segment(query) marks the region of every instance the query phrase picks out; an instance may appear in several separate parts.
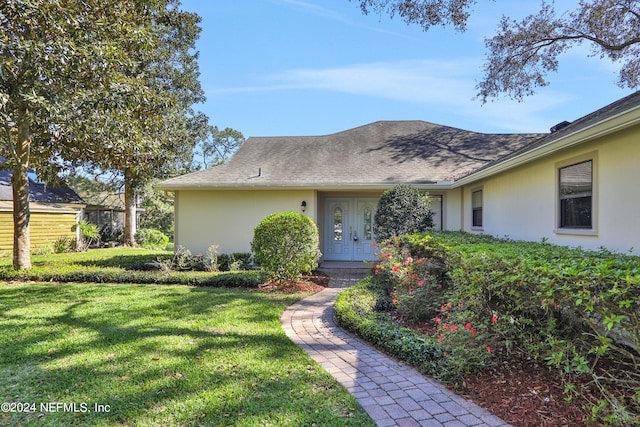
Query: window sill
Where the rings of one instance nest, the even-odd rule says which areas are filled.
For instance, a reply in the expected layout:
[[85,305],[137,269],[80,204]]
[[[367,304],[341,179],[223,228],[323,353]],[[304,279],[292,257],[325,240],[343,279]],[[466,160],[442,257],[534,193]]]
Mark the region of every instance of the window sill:
[[594,229],[590,229],[568,228],[559,228],[552,231],[556,234],[575,235],[596,236],[598,235],[598,231]]
[[482,232],[484,231],[484,228],[480,226],[481,227],[476,226],[472,226],[470,229],[471,231]]

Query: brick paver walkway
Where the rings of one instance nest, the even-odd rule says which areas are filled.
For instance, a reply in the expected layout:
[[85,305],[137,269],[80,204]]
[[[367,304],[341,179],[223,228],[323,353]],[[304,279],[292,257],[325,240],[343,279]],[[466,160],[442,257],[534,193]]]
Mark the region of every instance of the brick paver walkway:
[[442,385],[423,376],[415,370],[390,358],[337,327],[333,320],[333,304],[338,293],[361,280],[368,270],[334,268],[323,270],[332,277],[328,288],[293,305],[284,312],[281,318],[284,330],[290,339],[305,350],[309,355],[340,382],[357,400],[379,426],[440,426],[451,427],[480,426],[507,427],[507,423],[471,402],[454,394]]

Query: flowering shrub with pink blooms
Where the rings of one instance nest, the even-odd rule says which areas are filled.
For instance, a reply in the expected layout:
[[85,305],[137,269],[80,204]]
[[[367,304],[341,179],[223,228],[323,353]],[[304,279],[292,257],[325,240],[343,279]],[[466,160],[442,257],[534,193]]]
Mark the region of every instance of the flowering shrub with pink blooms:
[[397,238],[392,238],[388,242],[376,246],[378,250],[375,254],[377,258],[373,270],[377,280],[386,285],[388,293],[393,304],[403,316],[414,322],[421,320],[432,319],[444,301],[444,291],[442,269],[442,263],[433,258],[415,258],[410,255],[407,249],[400,246]]
[[[640,257],[606,251],[590,251],[541,243],[512,241],[479,235],[446,232],[402,236],[397,243],[412,258],[439,258],[444,265],[447,279],[444,283],[446,304],[436,318],[440,340],[446,355],[444,365],[449,372],[463,374],[489,362],[492,354],[506,361],[516,357],[541,361],[562,374],[567,384],[567,400],[580,390],[572,384],[576,380],[592,382],[602,391],[603,401],[594,403],[594,418],[601,422],[625,425],[631,420],[640,420]],[[598,373],[602,363],[606,363],[607,376]]]

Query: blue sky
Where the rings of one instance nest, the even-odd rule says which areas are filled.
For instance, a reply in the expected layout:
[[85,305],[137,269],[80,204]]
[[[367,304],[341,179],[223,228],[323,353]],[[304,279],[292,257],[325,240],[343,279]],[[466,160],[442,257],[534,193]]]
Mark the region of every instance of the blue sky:
[[[633,92],[616,86],[617,68],[607,60],[589,56],[589,47],[585,45],[566,54],[560,59],[560,71],[550,76],[551,85],[519,103],[505,97],[483,105],[475,97],[475,85],[480,80],[485,53],[484,38],[493,35],[502,15],[518,19],[539,10],[540,1],[482,0],[475,6],[466,32],[460,33],[452,29],[434,28],[426,32],[415,26],[408,26],[399,19],[375,14],[362,15],[357,2],[345,0],[183,0],[182,9],[198,13],[202,18],[202,33],[197,45],[200,55],[201,82],[208,101],[196,107],[210,117],[210,123],[221,128],[231,127],[246,136],[286,136],[331,134],[381,120],[421,120],[485,133],[548,132],[550,127],[564,120],[572,121]],[[577,1],[557,0],[556,10],[571,10]]]

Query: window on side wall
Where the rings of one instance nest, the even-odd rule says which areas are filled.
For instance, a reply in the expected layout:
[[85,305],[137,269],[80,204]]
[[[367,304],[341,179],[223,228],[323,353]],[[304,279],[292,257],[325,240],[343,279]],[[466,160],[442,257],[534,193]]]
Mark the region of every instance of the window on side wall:
[[479,228],[483,226],[483,190],[476,190],[472,192],[472,227],[476,227]]
[[589,160],[563,167],[559,169],[559,227],[569,229],[593,229],[593,161]]

